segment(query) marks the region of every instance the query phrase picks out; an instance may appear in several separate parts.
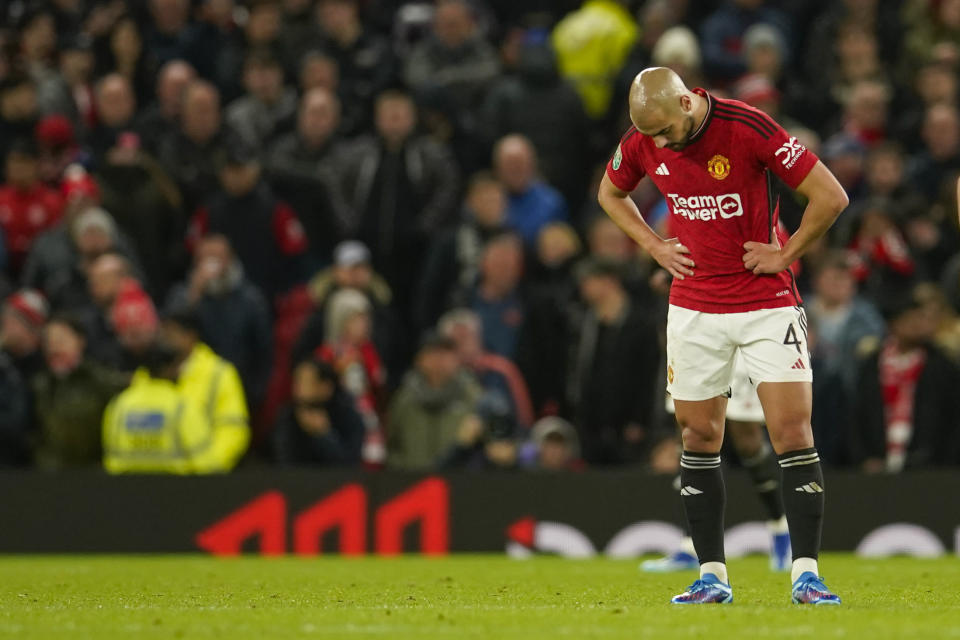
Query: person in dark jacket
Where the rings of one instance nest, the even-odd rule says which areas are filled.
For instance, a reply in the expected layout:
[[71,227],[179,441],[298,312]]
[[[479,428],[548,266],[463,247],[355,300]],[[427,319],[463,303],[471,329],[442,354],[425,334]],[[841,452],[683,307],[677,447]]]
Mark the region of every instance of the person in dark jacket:
[[32,289],[22,289],[10,295],[4,302],[0,312],[0,349],[10,356],[22,379],[28,382],[45,367],[42,350],[43,330],[49,316],[49,307],[45,298],[39,291]]
[[561,192],[573,212],[580,211],[585,198],[589,173],[587,169],[589,134],[589,124],[579,96],[571,84],[559,75],[556,66],[555,54],[548,44],[527,44],[521,51],[517,76],[507,76],[492,89],[484,105],[484,117],[489,139],[496,140],[511,133],[518,133],[527,137],[535,147],[540,163],[540,169],[546,181]]
[[581,295],[589,307],[577,325],[573,326],[566,380],[566,412],[579,427],[584,459],[591,464],[615,464],[639,459],[652,439],[654,402],[662,401],[662,391],[659,387],[660,347],[656,328],[645,310],[631,300],[620,279],[618,264],[607,260],[588,258],[576,268]]
[[228,239],[222,235],[209,235],[201,240],[194,251],[194,266],[187,281],[176,285],[171,292],[167,305],[167,309],[188,308],[194,310],[198,321],[201,340],[236,367],[244,385],[246,396],[251,407],[258,407],[265,395],[272,357],[272,341],[270,308],[262,293],[246,279],[242,265],[236,258]]
[[437,236],[431,244],[418,289],[416,304],[417,327],[421,330],[428,330],[452,303],[452,296],[460,289],[471,287],[478,278],[483,247],[492,237],[506,230],[506,193],[503,186],[492,173],[484,171],[476,174],[469,181],[461,220],[458,225]]
[[860,363],[853,421],[849,431],[852,459],[868,472],[898,472],[904,469],[960,464],[960,408],[955,395],[960,385],[960,370],[933,342],[935,323],[914,289],[891,297],[884,311],[888,318],[889,336]]
[[340,118],[340,102],[333,92],[318,88],[306,92],[300,102],[296,131],[281,137],[270,149],[265,164],[268,180],[281,198],[290,204],[303,224],[309,245],[309,266],[312,271],[327,265],[333,249],[343,236],[350,222],[351,214],[337,177],[337,166],[339,142],[336,132]]
[[281,465],[303,465],[318,466],[355,465],[359,463],[364,433],[364,425],[349,394],[341,388],[337,374],[329,363],[318,359],[307,359],[294,368],[291,404],[280,414],[271,436],[274,461]]
[[31,411],[28,387],[8,354],[0,351],[0,467],[10,465],[21,466],[28,462]]
[[394,292],[397,307],[403,316],[410,318],[413,293],[422,262],[428,237],[449,220],[455,208],[458,194],[458,172],[447,148],[427,137],[415,135],[416,113],[413,102],[407,94],[391,91],[379,95],[376,104],[377,137],[361,138],[348,149],[342,162],[344,187],[356,217],[355,236],[373,250],[373,266],[385,276]]
[[227,238],[251,282],[259,288],[269,302],[305,278],[303,258],[308,246],[303,228],[294,211],[285,203],[278,199],[262,175],[262,168],[255,150],[240,139],[233,139],[218,162],[221,185],[194,214],[189,231],[190,241],[194,243],[208,234],[221,234]]
[[100,367],[85,357],[85,338],[83,324],[68,316],[54,316],[46,326],[44,348],[47,368],[33,380],[34,409],[38,425],[38,442],[35,453],[35,462],[39,468],[52,470],[66,467],[99,465],[101,461],[101,422],[103,413],[110,399],[127,386],[128,377],[114,371]]

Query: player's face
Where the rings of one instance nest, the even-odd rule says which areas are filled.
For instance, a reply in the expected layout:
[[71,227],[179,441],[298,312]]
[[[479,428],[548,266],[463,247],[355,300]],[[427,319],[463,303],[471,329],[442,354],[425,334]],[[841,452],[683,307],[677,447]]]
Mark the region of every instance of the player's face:
[[659,111],[655,116],[637,124],[638,130],[643,134],[651,137],[658,148],[666,148],[676,151],[680,151],[689,145],[694,129],[694,120],[693,115],[682,110],[678,110],[672,117]]

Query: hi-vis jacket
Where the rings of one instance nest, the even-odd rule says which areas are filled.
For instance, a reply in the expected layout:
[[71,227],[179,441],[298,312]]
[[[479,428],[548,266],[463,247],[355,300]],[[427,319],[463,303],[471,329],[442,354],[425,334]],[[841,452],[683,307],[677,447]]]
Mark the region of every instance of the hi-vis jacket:
[[249,444],[248,412],[240,378],[233,365],[216,355],[205,344],[198,344],[185,362],[176,383],[151,377],[144,368],[135,373],[130,387],[115,398],[105,411],[103,425],[104,464],[108,472],[173,473],[183,474],[227,472],[235,466]]

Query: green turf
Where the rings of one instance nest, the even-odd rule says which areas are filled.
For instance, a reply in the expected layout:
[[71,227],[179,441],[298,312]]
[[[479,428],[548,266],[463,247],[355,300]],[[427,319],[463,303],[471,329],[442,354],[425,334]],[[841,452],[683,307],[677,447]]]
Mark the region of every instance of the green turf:
[[762,557],[730,562],[736,601],[734,605],[678,607],[667,604],[668,598],[692,580],[692,574],[643,575],[634,561],[538,559],[515,561],[499,555],[442,558],[350,559],[329,558],[223,559],[195,556],[0,557],[0,637],[94,639],[125,638],[367,638],[390,639],[423,638],[511,639],[616,638],[953,638],[960,639],[960,559],[917,560],[905,558],[869,561],[833,554],[822,559],[821,570],[845,602],[841,608],[815,608],[790,605],[786,576],[769,572]]

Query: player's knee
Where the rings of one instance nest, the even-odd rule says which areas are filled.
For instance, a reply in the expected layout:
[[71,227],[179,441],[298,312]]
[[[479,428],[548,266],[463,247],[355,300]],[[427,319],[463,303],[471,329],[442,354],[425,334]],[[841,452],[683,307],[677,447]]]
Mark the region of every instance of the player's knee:
[[771,439],[774,444],[778,454],[797,450],[810,448],[814,446],[811,424],[806,421],[799,421],[797,422],[780,425],[775,429],[770,430]]
[[688,451],[707,452],[711,452],[719,451],[722,444],[723,436],[723,424],[708,421],[701,423],[689,423],[681,425],[681,435],[683,442],[684,449]]

